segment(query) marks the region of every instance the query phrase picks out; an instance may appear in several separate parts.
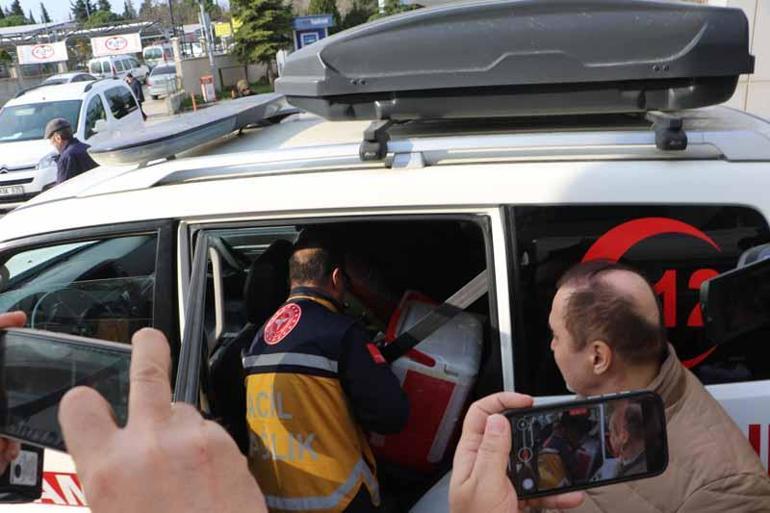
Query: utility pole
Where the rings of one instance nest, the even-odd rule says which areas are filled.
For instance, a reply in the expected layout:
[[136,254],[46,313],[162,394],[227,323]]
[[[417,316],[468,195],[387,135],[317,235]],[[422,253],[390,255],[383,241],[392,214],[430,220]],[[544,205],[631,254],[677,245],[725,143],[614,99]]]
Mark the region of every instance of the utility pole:
[[170,21],[172,28],[172,37],[176,37],[177,36],[177,32],[174,18],[173,7],[173,0],[168,0],[169,11],[170,17]]
[[205,0],[199,0],[200,10],[200,15],[203,33],[205,38],[211,73],[212,78],[214,78],[214,82],[216,85],[216,67],[213,52],[214,41],[212,37],[210,19],[205,8]]

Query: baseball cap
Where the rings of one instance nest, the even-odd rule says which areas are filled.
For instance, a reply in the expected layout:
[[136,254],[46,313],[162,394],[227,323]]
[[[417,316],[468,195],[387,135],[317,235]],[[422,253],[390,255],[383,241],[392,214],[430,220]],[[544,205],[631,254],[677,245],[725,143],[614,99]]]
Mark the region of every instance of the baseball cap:
[[63,118],[54,118],[48,122],[45,128],[44,135],[44,139],[50,139],[53,134],[61,130],[69,128],[70,129],[72,128],[70,122]]

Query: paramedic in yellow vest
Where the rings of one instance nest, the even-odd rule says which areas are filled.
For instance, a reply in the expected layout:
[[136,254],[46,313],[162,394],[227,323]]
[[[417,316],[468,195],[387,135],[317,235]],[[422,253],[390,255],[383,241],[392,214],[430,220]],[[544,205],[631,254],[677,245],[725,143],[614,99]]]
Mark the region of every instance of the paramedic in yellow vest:
[[375,346],[355,320],[341,313],[347,285],[341,252],[329,234],[319,230],[310,233],[306,230],[297,242],[289,262],[291,291],[288,299],[259,331],[243,358],[246,380],[246,414],[250,432],[249,465],[264,493],[269,510],[275,513],[306,511],[327,513],[379,511],[380,499],[375,462],[363,431],[385,434],[396,433],[403,429],[408,417],[408,402],[399,382]]

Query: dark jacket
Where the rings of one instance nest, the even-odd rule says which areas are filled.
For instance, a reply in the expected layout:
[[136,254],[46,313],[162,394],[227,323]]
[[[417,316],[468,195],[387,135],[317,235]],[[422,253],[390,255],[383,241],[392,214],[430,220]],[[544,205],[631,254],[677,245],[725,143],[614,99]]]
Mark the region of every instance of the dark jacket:
[[596,488],[588,491],[586,501],[579,507],[568,511],[574,513],[719,513],[727,512],[762,513],[770,511],[770,480],[759,459],[746,438],[728,415],[694,375],[681,364],[671,346],[657,378],[647,387],[660,395],[665,405],[668,437],[669,463],[667,470],[657,477]]
[[404,428],[408,417],[408,402],[398,380],[355,320],[339,313],[340,308],[335,301],[316,289],[298,288],[292,290],[288,300],[259,331],[243,360],[246,373],[247,419],[251,433],[250,467],[260,484],[271,512],[291,512],[301,504],[320,513],[363,512],[376,511],[379,498],[375,461],[363,430],[392,434]]
[[141,83],[135,78],[134,78],[129,85],[134,95],[139,103],[143,103],[145,100]]
[[90,156],[87,151],[90,146],[81,142],[74,137],[63,150],[59,156],[57,163],[57,179],[56,184],[61,183],[82,173],[99,166]]

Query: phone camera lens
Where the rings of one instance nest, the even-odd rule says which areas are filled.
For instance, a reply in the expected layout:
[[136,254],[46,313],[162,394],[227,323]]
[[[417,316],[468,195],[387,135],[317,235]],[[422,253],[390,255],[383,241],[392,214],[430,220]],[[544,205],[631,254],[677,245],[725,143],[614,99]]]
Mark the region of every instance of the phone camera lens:
[[525,478],[522,482],[522,486],[524,490],[532,490],[534,487],[534,480],[531,478]]
[[521,431],[524,431],[529,428],[529,420],[527,419],[519,419],[517,423],[517,429]]

